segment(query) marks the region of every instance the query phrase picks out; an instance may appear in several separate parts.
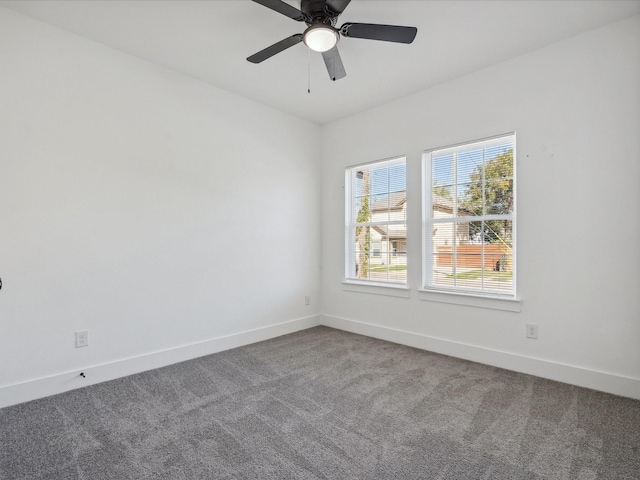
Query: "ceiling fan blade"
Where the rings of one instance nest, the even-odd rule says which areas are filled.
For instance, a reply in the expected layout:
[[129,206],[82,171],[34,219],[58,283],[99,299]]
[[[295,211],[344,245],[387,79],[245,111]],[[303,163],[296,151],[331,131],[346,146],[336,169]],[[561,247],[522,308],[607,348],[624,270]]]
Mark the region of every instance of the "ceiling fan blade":
[[260,63],[265,60],[301,42],[302,40],[302,34],[297,34],[286,38],[262,50],[247,58],[248,61],[252,63]]
[[281,14],[293,19],[297,21],[305,21],[305,15],[301,11],[290,5],[280,0],[252,0],[256,3],[260,4]]
[[326,1],[325,5],[329,7],[332,11],[338,14],[341,14],[346,8],[349,4],[351,0],[326,0]]
[[417,27],[387,25],[359,23],[346,23],[341,28],[340,32],[343,36],[348,37],[395,42],[408,44],[412,43],[417,33]]
[[328,72],[330,77],[334,81],[346,77],[346,72],[343,65],[340,55],[336,46],[335,46],[329,50],[322,53],[323,58]]

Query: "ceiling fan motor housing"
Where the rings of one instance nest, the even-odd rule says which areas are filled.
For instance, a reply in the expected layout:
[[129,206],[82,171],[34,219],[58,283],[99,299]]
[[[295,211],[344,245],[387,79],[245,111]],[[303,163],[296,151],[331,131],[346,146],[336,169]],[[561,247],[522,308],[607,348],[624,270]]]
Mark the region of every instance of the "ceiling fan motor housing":
[[309,26],[320,23],[332,26],[335,26],[338,17],[340,13],[332,11],[330,7],[327,4],[326,0],[301,0],[301,11],[305,14],[306,18],[305,21]]

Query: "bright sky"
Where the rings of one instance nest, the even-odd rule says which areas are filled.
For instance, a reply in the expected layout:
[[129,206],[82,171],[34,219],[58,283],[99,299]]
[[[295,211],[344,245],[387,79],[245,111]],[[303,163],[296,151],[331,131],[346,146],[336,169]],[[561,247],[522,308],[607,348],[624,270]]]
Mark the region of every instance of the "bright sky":
[[[458,153],[456,165],[457,167],[457,185],[468,184],[471,180],[471,175],[483,161],[483,152],[487,162],[488,161],[514,146],[510,141],[503,144],[490,146],[483,148],[478,148]],[[432,179],[436,185],[443,186],[447,186],[452,185],[454,181],[453,170],[453,154],[449,153],[441,156],[434,156],[432,168]]]

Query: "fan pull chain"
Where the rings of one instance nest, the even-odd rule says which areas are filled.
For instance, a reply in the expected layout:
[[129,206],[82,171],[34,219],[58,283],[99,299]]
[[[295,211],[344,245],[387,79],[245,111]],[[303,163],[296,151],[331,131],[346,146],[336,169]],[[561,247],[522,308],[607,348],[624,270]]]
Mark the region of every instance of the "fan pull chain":
[[311,77],[310,69],[311,49],[308,47],[307,46],[308,52],[308,94],[312,93],[310,88],[311,84],[310,75]]

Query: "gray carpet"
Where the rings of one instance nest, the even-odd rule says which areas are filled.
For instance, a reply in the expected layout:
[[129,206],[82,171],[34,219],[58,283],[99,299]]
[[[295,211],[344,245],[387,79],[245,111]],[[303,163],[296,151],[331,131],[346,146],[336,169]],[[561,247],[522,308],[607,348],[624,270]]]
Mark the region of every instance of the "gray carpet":
[[0,478],[5,479],[506,479],[640,479],[640,401],[628,399],[439,355],[324,327],[320,327],[0,410]]

